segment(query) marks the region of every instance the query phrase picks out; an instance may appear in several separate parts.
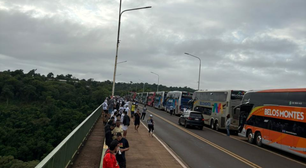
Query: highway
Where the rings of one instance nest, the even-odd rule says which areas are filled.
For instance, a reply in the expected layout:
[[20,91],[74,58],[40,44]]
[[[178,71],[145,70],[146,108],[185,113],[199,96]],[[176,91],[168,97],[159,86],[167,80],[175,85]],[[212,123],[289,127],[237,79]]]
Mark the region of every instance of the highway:
[[[155,126],[155,132],[156,136],[166,143],[190,168],[223,168],[227,167],[244,168],[248,167],[261,168],[270,168],[274,167],[281,168],[286,168],[290,167],[295,168],[306,168],[306,163],[303,159],[278,150],[271,149],[266,147],[262,148],[245,142],[243,138],[233,135],[229,138],[223,132],[217,132],[206,127],[202,130],[191,128],[185,128],[179,125],[177,116],[170,116],[169,113],[155,109],[149,106],[148,109],[147,118],[150,113],[154,116]],[[142,110],[142,105],[138,107]]]

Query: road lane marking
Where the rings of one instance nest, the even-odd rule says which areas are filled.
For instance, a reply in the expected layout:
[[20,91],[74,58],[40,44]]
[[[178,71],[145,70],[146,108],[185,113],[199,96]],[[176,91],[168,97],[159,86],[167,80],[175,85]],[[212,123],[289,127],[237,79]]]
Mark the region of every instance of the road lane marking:
[[231,138],[236,140],[240,142],[242,142],[249,145],[265,151],[276,155],[286,159],[302,165],[305,166],[306,166],[306,164],[304,163],[293,159],[277,153],[272,151],[258,146],[245,141],[242,139],[237,138],[235,137],[231,137]]
[[[161,145],[162,143],[162,145],[173,157],[183,168],[189,168],[180,160],[182,159],[180,159],[175,155],[171,149],[168,149],[170,148],[163,143],[165,142],[163,142],[154,134],[153,133],[153,137],[157,139],[158,140]],[[145,124],[141,121],[142,125],[148,130],[149,130]]]
[[[229,137],[240,142],[242,142],[253,147],[255,147],[259,149],[263,150],[270,153],[281,157],[296,163],[300,164],[304,166],[306,166],[306,163],[300,162],[302,161],[295,160],[291,158],[275,152],[256,145],[250,143],[246,141],[248,139],[245,137],[235,136],[231,136]],[[204,128],[204,129],[212,131],[221,135],[227,136],[227,135],[218,131],[205,127]]]
[[186,129],[181,127],[166,119],[153,112],[149,110],[147,111],[151,113],[152,113],[159,118],[170,124],[187,133],[200,140],[217,149],[227,154],[244,163],[250,166],[251,167],[256,168],[260,168],[262,167],[258,165],[236,154],[214,143],[192,132]]

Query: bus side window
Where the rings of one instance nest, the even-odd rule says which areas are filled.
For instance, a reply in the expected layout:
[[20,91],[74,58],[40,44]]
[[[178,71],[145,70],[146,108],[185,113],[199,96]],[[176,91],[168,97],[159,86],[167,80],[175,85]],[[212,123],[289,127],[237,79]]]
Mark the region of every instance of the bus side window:
[[211,115],[212,109],[210,108],[205,107],[204,110],[204,114],[209,115]]

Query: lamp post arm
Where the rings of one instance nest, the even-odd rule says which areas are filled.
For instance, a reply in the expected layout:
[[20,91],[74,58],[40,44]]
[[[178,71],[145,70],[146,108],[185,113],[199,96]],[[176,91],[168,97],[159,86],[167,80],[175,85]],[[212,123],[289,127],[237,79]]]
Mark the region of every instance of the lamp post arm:
[[145,6],[147,7],[142,7],[129,9],[124,10],[119,14],[121,15],[125,12],[130,11],[144,9],[151,8],[151,6]]

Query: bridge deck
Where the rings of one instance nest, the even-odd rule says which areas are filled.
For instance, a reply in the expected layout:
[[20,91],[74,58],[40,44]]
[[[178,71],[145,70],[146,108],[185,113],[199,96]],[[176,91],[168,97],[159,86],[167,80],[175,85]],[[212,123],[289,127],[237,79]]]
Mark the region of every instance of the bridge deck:
[[75,168],[99,168],[102,152],[103,148],[104,134],[104,127],[103,120],[101,117],[96,124],[88,138],[87,142],[86,143],[80,152],[80,153],[77,157],[72,167]]
[[[133,118],[131,124],[128,129],[127,139],[129,142],[130,150],[126,152],[127,163],[127,167],[140,168],[160,168],[164,167],[171,168],[178,168],[182,167],[174,158],[163,146],[157,139],[149,136],[146,128],[142,123],[137,133],[134,129]],[[104,129],[103,119],[100,118],[92,132],[89,136],[88,140],[73,165],[73,168],[98,168],[100,164],[101,157],[101,153],[103,149]],[[162,131],[161,129],[157,131]]]

